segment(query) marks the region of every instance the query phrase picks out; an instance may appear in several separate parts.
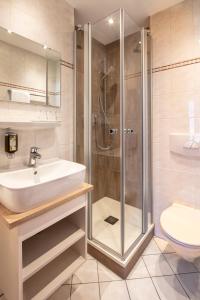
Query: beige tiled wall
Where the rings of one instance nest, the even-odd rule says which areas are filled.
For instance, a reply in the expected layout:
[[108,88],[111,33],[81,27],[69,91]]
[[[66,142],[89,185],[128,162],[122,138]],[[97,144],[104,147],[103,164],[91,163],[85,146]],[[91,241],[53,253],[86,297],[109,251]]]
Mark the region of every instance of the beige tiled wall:
[[[62,122],[61,126],[53,130],[27,131],[19,131],[19,149],[14,159],[8,159],[4,151],[4,134],[2,130],[0,132],[0,171],[4,168],[20,167],[27,163],[30,146],[36,145],[41,147],[41,152],[43,159],[58,157],[73,160],[73,69],[63,66],[61,68],[61,81],[62,91],[61,100],[62,104],[61,109],[51,108],[33,105],[27,105],[15,103],[4,102],[0,103],[0,120],[7,121],[11,120],[22,121],[44,119],[55,119],[55,114]],[[68,5],[65,0],[61,0],[57,1],[53,0],[0,0],[0,26],[9,29],[18,34],[45,45],[60,52],[62,59],[73,65],[73,42],[74,20],[74,9]]]
[[[200,63],[190,64],[181,67],[170,65],[200,57],[200,0],[186,0],[175,6],[151,17],[151,30],[153,42],[153,66],[154,70],[153,77],[153,176],[154,218],[156,226],[156,233],[161,234],[159,220],[161,212],[173,202],[180,202],[191,206],[200,207],[200,158],[196,158],[181,156],[170,152],[169,143],[169,137],[170,133],[189,133],[189,120],[188,111],[189,101],[193,101],[195,109],[195,121],[197,129],[197,133],[200,133],[200,129],[198,125],[200,121]],[[169,65],[168,69],[156,72],[156,68],[160,67]]]

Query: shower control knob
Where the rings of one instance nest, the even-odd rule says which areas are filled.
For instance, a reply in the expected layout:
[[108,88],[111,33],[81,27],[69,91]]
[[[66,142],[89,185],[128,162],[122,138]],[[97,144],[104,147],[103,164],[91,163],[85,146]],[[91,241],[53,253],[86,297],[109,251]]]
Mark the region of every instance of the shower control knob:
[[124,133],[127,134],[133,134],[134,132],[134,130],[130,128],[126,128],[128,129],[124,129]]
[[134,132],[134,130],[130,128],[127,129],[127,134],[133,134]]
[[112,135],[116,135],[118,133],[118,129],[116,128],[113,128],[109,129],[109,134]]

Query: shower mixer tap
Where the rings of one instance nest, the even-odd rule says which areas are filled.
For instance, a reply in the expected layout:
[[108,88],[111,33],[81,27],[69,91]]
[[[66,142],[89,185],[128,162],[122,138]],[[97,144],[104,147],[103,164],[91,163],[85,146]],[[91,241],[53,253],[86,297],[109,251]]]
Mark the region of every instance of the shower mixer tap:
[[134,129],[130,128],[125,128],[124,130],[124,134],[134,134]]
[[112,135],[116,135],[118,133],[118,129],[116,128],[110,128],[109,130],[109,134]]
[[134,130],[130,128],[126,129],[125,128],[126,132],[124,133],[130,134],[134,134]]
[[[120,131],[116,128],[111,128],[110,127],[109,132],[110,135],[114,135],[118,134],[118,131]],[[127,128],[124,129],[124,134],[134,134],[134,129],[130,128],[125,129]]]

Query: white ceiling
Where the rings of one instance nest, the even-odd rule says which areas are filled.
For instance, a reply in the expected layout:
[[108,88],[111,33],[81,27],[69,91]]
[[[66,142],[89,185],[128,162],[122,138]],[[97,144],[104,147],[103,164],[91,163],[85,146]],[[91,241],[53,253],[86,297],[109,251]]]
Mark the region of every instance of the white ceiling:
[[114,11],[119,8],[125,8],[129,14],[139,26],[144,26],[148,17],[154,14],[159,11],[163,10],[178,3],[182,2],[182,0],[65,0],[76,9],[76,24],[84,24],[88,22],[95,22],[98,20],[107,16]]
[[[101,43],[105,45],[109,44],[117,40],[119,40],[120,36],[120,17],[119,10],[118,10],[113,13],[109,15],[109,17],[104,18],[101,20],[95,23],[92,27],[92,37],[93,37]],[[132,18],[127,15],[126,13],[124,21],[124,35],[127,36],[136,32],[140,30],[140,29],[135,22],[133,22]],[[109,19],[113,19],[113,23],[109,25]]]

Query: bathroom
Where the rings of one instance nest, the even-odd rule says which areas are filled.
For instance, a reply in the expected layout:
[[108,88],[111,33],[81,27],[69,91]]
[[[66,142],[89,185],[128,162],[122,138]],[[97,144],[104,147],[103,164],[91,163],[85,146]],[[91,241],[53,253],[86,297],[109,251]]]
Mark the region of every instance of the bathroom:
[[126,1],[66,0],[0,0],[0,247],[0,300],[109,300],[113,298],[117,300],[200,300],[200,187],[199,183],[200,173],[200,0]]

